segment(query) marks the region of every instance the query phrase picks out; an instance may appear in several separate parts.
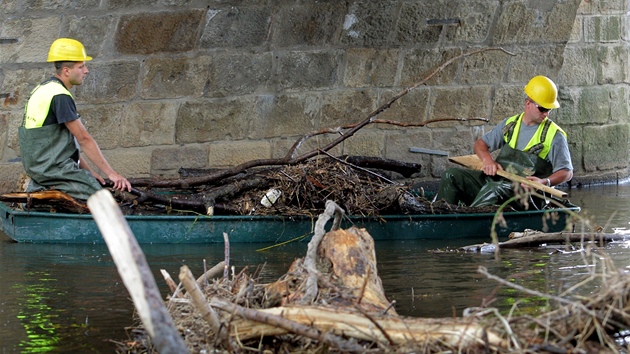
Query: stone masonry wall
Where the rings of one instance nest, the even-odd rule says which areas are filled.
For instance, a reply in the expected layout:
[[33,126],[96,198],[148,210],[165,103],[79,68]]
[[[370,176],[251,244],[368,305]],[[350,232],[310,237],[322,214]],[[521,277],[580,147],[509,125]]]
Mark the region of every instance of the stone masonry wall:
[[[367,126],[333,150],[332,154],[362,154],[423,163],[422,179],[435,180],[449,164],[443,156],[409,153],[409,147],[443,150],[452,155],[471,154],[474,140],[503,118],[521,112],[524,106],[523,86],[533,75],[549,75],[560,87],[561,108],[550,115],[568,132],[576,173],[574,183],[616,180],[627,176],[629,148],[627,9],[625,0],[393,0],[384,1],[194,0],[60,0],[55,2],[3,0],[0,13],[0,192],[12,190],[22,170],[17,132],[29,91],[53,73],[52,64],[45,63],[48,47],[58,36],[80,39],[94,60],[87,63],[90,73],[84,84],[73,89],[82,119],[114,168],[126,176],[175,175],[180,167],[199,168],[231,166],[254,159],[285,156],[290,146],[305,133],[364,121],[368,114],[404,89],[417,84],[450,58],[479,49],[500,47],[507,51],[489,50],[456,61],[404,96],[376,118],[414,124],[442,118],[490,118],[489,125],[475,120],[430,124],[423,127]],[[335,135],[313,137],[299,152],[306,152],[334,139]]]

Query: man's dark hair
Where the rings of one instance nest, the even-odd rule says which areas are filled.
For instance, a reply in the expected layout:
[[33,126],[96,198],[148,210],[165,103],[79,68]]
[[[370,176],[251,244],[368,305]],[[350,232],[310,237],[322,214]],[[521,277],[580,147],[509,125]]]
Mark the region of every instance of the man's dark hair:
[[67,67],[71,68],[74,66],[75,62],[71,61],[58,61],[54,63],[56,71],[60,71],[63,67]]

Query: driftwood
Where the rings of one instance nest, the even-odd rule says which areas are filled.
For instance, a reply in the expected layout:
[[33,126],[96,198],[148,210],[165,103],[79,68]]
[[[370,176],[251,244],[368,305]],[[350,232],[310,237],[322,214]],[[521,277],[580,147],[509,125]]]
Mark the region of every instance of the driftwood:
[[[449,348],[460,351],[506,348],[508,343],[496,333],[487,329],[475,317],[462,320],[405,318],[398,315],[385,295],[377,269],[373,239],[366,230],[353,227],[347,230],[337,229],[343,212],[335,203],[328,201],[326,211],[320,215],[305,258],[296,260],[286,274],[276,282],[258,287],[264,291],[263,300],[257,301],[251,297],[257,291],[244,284],[248,282],[234,277],[232,284],[226,277],[203,289],[184,265],[179,278],[184,283],[189,301],[178,300],[172,310],[174,318],[179,319],[178,326],[187,333],[186,339],[215,337],[210,346],[187,342],[191,349],[194,344],[195,351],[220,349],[236,352],[255,347],[262,351],[281,338],[293,337],[290,341],[297,345],[308,342],[324,351],[326,347],[340,352],[361,353],[377,349],[385,351],[415,350],[425,351],[433,347]],[[199,313],[205,325],[199,327],[205,334],[191,336],[196,329],[186,324],[195,312]],[[246,298],[248,304],[260,304],[259,308],[241,306],[236,303]],[[324,225],[332,218],[332,231],[324,232]],[[182,312],[176,313],[181,306],[187,306]],[[190,312],[191,305],[196,311]]]
[[[438,343],[447,347],[456,348],[465,352],[476,347],[493,349],[507,347],[507,343],[494,333],[485,329],[483,325],[474,320],[411,318],[378,314],[369,314],[349,308],[299,306],[301,307],[279,307],[255,311],[257,315],[243,316],[238,312],[240,318],[233,319],[231,323],[233,335],[243,340],[259,338],[263,336],[277,336],[298,332],[291,328],[283,328],[262,317],[271,315],[280,317],[293,323],[311,327],[317,329],[319,333],[331,333],[337,335],[380,344],[386,347],[415,347],[420,348]],[[210,304],[228,312],[234,308],[214,300]],[[361,347],[356,350],[344,348],[349,351],[365,352],[366,348]],[[338,345],[339,349],[345,349]]]
[[[518,248],[536,247],[547,244],[565,244],[578,242],[582,243],[593,242],[603,246],[604,243],[615,241],[622,241],[627,239],[627,235],[598,233],[590,234],[566,232],[548,233],[544,233],[536,231],[529,231],[531,232],[522,233],[515,235],[512,233],[509,240],[497,243],[499,248],[509,249]],[[494,244],[485,244],[479,244],[460,247],[458,250],[468,252],[495,252],[496,248]]]
[[91,196],[88,201],[91,210],[95,221],[104,238],[121,277],[133,300],[134,304],[145,327],[149,333],[160,353],[187,353],[188,351],[172,320],[167,311],[154,278],[141,249],[110,192],[106,190],[100,190]]
[[86,204],[75,199],[69,195],[60,191],[54,190],[45,190],[47,191],[31,192],[8,193],[0,196],[0,201],[3,201],[13,203],[23,203],[26,210],[33,208],[46,209],[54,211],[58,210],[80,214],[89,213],[89,209]]

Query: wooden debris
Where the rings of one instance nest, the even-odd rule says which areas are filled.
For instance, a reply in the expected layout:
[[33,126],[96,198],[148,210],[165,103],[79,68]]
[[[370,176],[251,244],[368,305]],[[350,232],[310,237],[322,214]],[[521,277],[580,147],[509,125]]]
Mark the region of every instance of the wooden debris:
[[134,302],[135,306],[142,321],[160,353],[187,353],[188,351],[163,302],[157,285],[143,253],[113,197],[109,191],[104,189],[95,193],[89,198],[88,202],[94,218],[104,238],[121,277]]
[[26,210],[34,209],[35,210],[43,210],[63,211],[80,214],[89,213],[89,209],[86,204],[75,199],[66,193],[56,190],[44,190],[46,191],[32,192],[7,193],[0,196],[0,201],[3,201],[13,203],[23,203]]
[[[512,233],[507,241],[497,243],[499,248],[509,249],[516,248],[538,247],[547,244],[566,244],[579,242],[582,243],[594,242],[601,246],[605,243],[615,241],[621,241],[626,240],[628,236],[620,234],[608,234],[600,233],[590,234],[566,232],[546,233],[535,231],[523,232],[525,233],[516,234]],[[468,252],[495,252],[495,245],[485,243],[460,247],[458,250]]]

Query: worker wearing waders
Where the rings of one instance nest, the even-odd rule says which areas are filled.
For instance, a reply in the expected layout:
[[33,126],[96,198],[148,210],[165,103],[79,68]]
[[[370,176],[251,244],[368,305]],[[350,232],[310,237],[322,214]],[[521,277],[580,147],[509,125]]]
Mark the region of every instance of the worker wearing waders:
[[87,56],[84,46],[77,40],[66,38],[59,38],[53,42],[49,50],[47,62],[53,62],[55,67],[55,75],[43,82],[32,91],[25,107],[22,125],[18,130],[22,161],[25,171],[31,179],[25,191],[30,192],[51,189],[59,190],[79,199],[85,199],[101,188],[105,181],[97,172],[92,170],[86,160],[87,157],[113,184],[115,189],[131,191],[131,186],[128,180],[113,169],[105,159],[98,145],[85,128],[76,109],[74,98],[69,90],[76,85],[81,85],[89,72],[85,63],[93,58]]
[[[474,149],[483,164],[482,171],[460,168],[449,168],[442,175],[437,197],[451,204],[463,203],[468,206],[485,206],[499,204],[514,195],[513,187],[510,181],[501,178],[496,175],[497,170],[505,170],[525,177],[530,180],[549,186],[554,186],[569,181],[573,175],[573,168],[565,132],[548,117],[552,109],[559,108],[557,87],[553,81],[544,76],[534,76],[524,88],[526,95],[524,112],[505,119],[475,142]],[[490,152],[501,149],[495,161]]]

